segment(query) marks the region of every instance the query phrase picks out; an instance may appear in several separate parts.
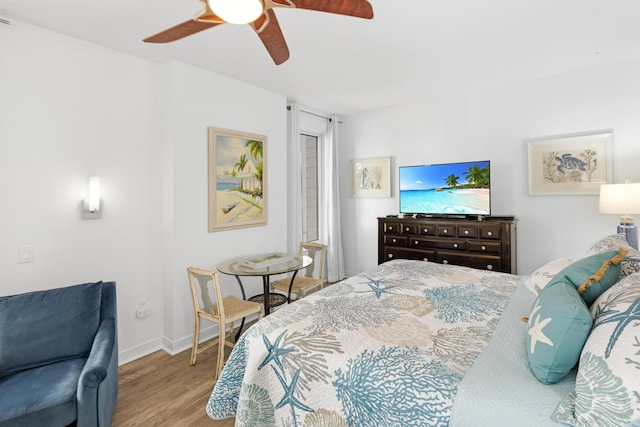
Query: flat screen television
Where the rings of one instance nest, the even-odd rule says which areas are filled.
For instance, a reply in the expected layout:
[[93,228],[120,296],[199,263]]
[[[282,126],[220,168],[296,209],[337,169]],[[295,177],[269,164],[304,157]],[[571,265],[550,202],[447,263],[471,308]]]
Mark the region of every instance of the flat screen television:
[[490,161],[474,161],[468,162],[426,165],[404,166],[399,166],[399,194],[400,214],[417,214],[439,216],[491,215]]

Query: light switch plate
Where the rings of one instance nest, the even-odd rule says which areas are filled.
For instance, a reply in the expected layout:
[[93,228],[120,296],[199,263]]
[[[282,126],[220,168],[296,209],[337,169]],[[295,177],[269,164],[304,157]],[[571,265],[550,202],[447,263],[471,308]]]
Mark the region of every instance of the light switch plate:
[[29,245],[22,245],[20,246],[19,247],[19,252],[18,259],[19,263],[24,263],[33,262],[34,258],[33,249],[33,247]]

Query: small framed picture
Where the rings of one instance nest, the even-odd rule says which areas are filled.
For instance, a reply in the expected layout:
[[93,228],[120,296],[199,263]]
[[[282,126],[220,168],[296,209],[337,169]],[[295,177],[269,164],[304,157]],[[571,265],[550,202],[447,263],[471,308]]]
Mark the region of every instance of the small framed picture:
[[391,197],[390,168],[390,157],[373,158],[352,160],[351,165],[352,188],[351,197],[370,197],[387,198]]
[[612,183],[612,158],[611,147],[613,140],[613,129],[543,137],[527,139],[528,151],[529,195],[582,195],[599,194],[600,184]]

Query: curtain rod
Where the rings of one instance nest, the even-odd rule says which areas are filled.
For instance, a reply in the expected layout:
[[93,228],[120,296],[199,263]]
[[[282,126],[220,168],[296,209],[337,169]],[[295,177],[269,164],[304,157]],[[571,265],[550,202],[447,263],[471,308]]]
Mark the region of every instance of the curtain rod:
[[[300,108],[300,112],[301,112],[315,116],[328,120],[331,122],[332,120],[332,118],[328,117],[312,112],[301,109]],[[285,108],[290,111],[291,110],[291,106],[289,105]],[[338,121],[339,124],[342,124],[342,121]]]

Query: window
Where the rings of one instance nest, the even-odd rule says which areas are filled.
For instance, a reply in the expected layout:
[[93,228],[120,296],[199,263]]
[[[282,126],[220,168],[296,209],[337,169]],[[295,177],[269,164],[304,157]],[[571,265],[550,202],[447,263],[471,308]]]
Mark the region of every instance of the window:
[[302,241],[313,241],[318,240],[319,236],[318,189],[318,137],[313,135],[301,134],[301,143],[302,175],[301,177],[302,183],[301,187],[303,204],[302,209]]

